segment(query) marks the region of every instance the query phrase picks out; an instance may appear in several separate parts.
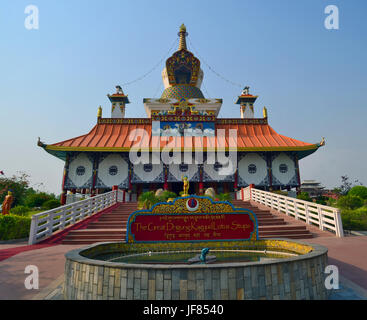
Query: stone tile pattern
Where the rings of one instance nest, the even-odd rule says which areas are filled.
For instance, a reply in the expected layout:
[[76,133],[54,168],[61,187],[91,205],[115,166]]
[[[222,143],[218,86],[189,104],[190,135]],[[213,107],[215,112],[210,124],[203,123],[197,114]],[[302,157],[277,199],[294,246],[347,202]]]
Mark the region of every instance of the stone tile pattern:
[[64,298],[82,300],[107,300],[111,299],[144,300],[234,300],[254,299],[259,300],[301,300],[328,299],[324,283],[324,272],[327,261],[327,254],[299,261],[294,261],[262,265],[247,265],[235,267],[217,267],[213,265],[196,268],[169,268],[161,269],[144,267],[139,269],[93,265],[67,260],[65,267],[65,275]]

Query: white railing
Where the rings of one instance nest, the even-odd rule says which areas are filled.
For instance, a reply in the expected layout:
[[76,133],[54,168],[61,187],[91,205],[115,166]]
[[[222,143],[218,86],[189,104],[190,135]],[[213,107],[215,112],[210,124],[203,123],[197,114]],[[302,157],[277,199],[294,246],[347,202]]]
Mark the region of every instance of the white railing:
[[76,202],[34,215],[32,217],[29,239],[29,245],[37,243],[51,236],[56,232],[62,230],[66,227],[70,226],[94,214],[115,204],[118,200],[118,194],[124,192],[119,190],[117,191],[113,191],[84,200]]
[[344,235],[341,217],[339,209],[332,207],[301,200],[264,191],[248,187],[243,189],[243,194],[249,194],[251,200],[257,202],[294,218],[309,224],[316,225],[322,230],[333,232],[339,237],[343,237]]

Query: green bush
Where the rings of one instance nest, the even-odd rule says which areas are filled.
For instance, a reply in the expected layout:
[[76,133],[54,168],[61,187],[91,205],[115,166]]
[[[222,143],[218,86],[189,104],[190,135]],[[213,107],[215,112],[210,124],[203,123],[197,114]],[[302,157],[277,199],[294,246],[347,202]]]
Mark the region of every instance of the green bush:
[[158,201],[161,202],[168,202],[166,201],[170,198],[176,198],[177,196],[177,194],[173,192],[166,190],[158,197]]
[[347,230],[366,231],[367,231],[367,208],[363,207],[355,210],[344,209],[342,210],[341,215],[343,225],[343,229]]
[[304,200],[304,201],[308,201],[312,202],[312,200],[307,192],[301,192],[301,193],[297,195],[297,199]]
[[42,192],[38,193],[30,194],[30,195],[26,197],[25,202],[26,205],[31,208],[40,207],[44,206],[43,205],[46,201],[55,199],[56,198],[52,195]]
[[327,205],[328,201],[328,198],[326,197],[320,196],[316,198],[316,203],[319,204],[323,205]]
[[152,191],[148,191],[141,194],[138,199],[138,208],[141,209],[148,209],[148,210],[155,204],[159,202],[159,199],[156,197],[154,192]]
[[22,206],[20,205],[18,206],[17,206],[11,209],[11,214],[22,216],[27,216],[27,214],[32,210],[28,207],[26,206]]
[[232,200],[232,198],[230,194],[228,193],[219,193],[221,194],[217,194],[216,197],[221,201],[226,201],[231,202]]
[[353,210],[359,208],[363,206],[363,202],[362,199],[356,196],[352,196],[349,195],[340,197],[337,202],[337,206],[342,209],[349,209]]
[[5,240],[20,239],[25,238],[29,236],[30,227],[31,223],[31,218],[10,214],[12,215],[0,216],[0,240]]
[[352,187],[348,193],[348,196],[356,196],[364,200],[367,200],[367,187],[363,186],[354,186],[353,189]]
[[42,209],[49,210],[56,208],[60,206],[60,201],[55,199],[50,199],[43,203],[42,208]]

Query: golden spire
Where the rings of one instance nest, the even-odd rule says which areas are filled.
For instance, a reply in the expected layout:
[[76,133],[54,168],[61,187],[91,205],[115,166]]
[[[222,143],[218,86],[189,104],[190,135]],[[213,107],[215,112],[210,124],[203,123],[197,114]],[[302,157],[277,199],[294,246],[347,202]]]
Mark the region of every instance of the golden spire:
[[97,114],[97,117],[100,118],[102,117],[102,108],[103,107],[99,106]]
[[179,50],[187,50],[186,41],[186,36],[189,34],[186,32],[186,28],[184,24],[183,23],[180,27],[179,32],[178,34],[180,38],[179,41]]
[[263,112],[263,117],[266,118],[268,117],[267,109],[264,105]]

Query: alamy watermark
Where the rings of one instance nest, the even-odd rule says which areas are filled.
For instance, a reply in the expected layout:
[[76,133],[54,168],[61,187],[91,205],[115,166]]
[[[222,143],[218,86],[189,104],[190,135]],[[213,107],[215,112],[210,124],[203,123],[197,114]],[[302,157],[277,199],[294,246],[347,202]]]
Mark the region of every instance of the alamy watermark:
[[335,5],[327,5],[329,6],[325,7],[324,13],[328,15],[325,19],[324,24],[325,28],[329,30],[339,30],[339,10],[337,6]]
[[[129,159],[131,163],[135,165],[158,164],[162,163],[168,166],[173,164],[178,165],[183,164],[204,164],[204,152],[206,152],[206,158],[205,163],[215,165],[218,176],[227,176],[235,173],[237,166],[237,129],[229,129],[226,136],[226,129],[217,129],[216,136],[193,136],[191,131],[184,130],[183,135],[173,136],[168,136],[152,135],[147,131],[143,129],[135,129],[130,132],[129,136],[129,140],[136,143],[131,148],[129,154]],[[147,152],[152,149],[151,153]]]
[[28,16],[25,18],[24,25],[27,30],[38,30],[39,28],[39,10],[37,6],[33,5],[28,5],[25,9],[24,13]]
[[39,288],[39,271],[37,266],[33,265],[27,265],[24,272],[25,274],[29,274],[30,275],[26,277],[24,283],[26,289],[29,290],[34,290],[32,289],[38,290]]
[[333,290],[331,289],[338,290],[339,288],[339,271],[337,266],[333,265],[329,265],[327,266],[326,267],[324,273],[327,274],[324,284],[325,284],[325,288],[328,290]]

